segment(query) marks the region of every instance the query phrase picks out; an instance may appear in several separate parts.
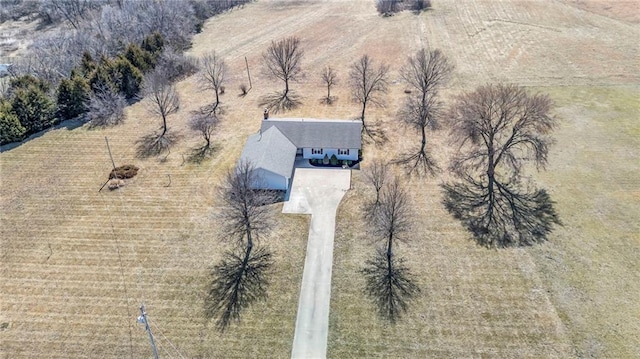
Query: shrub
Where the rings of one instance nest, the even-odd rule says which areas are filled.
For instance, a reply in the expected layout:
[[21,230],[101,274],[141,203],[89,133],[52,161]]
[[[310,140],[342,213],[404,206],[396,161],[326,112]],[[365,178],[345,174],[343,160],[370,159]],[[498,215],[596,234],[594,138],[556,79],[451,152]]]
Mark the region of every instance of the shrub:
[[240,87],[241,95],[244,96],[248,93],[248,88],[246,84],[241,84]]
[[139,169],[139,168],[133,165],[125,165],[117,167],[115,169],[111,171],[109,175],[109,179],[126,179],[133,178],[137,173]]
[[333,154],[330,159],[330,164],[334,166],[338,164],[338,162],[337,158],[335,154]]

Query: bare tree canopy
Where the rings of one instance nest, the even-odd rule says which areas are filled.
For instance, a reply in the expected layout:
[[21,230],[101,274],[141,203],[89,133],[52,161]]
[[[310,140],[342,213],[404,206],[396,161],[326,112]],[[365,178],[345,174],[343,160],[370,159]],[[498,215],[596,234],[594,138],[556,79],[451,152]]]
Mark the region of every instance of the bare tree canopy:
[[176,140],[175,135],[167,133],[168,129],[167,118],[178,111],[180,105],[179,96],[174,85],[169,82],[165,75],[157,71],[154,71],[146,76],[144,82],[144,93],[148,111],[153,114],[161,117],[162,121],[162,133],[155,133],[145,136],[138,141],[138,145],[137,152],[140,157],[147,157],[160,154],[166,152]]
[[192,153],[189,159],[192,162],[198,163],[205,159],[212,151],[211,139],[214,131],[219,123],[218,117],[212,113],[203,113],[197,112],[189,119],[189,126],[191,130],[200,134],[205,141],[205,145],[193,149]]
[[226,80],[227,67],[223,59],[214,51],[204,56],[200,61],[200,71],[199,75],[202,88],[208,90],[214,91],[215,97],[215,102],[212,106],[211,112],[216,112],[220,103],[220,97],[221,91]]
[[293,36],[277,41],[273,41],[267,50],[263,55],[265,73],[272,77],[283,81],[285,85],[284,91],[276,95],[272,95],[265,97],[262,101],[261,106],[268,106],[275,112],[292,109],[299,105],[299,98],[290,89],[290,82],[299,80],[303,75],[301,64],[304,53],[302,48],[300,38]]
[[126,99],[122,94],[114,92],[109,88],[105,86],[101,86],[94,92],[90,98],[86,117],[90,124],[90,127],[104,127],[113,126],[122,123],[125,118],[125,114],[124,109],[127,105]]
[[321,73],[321,77],[323,82],[327,88],[327,94],[324,100],[325,104],[333,104],[334,99],[331,95],[331,89],[334,85],[338,84],[337,72],[330,66],[325,66]]
[[406,234],[411,230],[413,218],[413,211],[410,204],[407,192],[397,179],[394,179],[383,188],[380,195],[379,203],[375,212],[370,228],[371,235],[375,238],[386,241],[387,245],[387,254],[391,257],[393,244],[395,240],[407,240]]
[[442,106],[437,97],[438,91],[449,79],[454,67],[440,50],[427,51],[421,48],[414,56],[409,57],[407,63],[401,70],[401,75],[405,83],[413,90],[404,103],[399,113],[400,120],[407,126],[421,132],[421,143],[418,150],[402,155],[396,162],[403,164],[409,174],[415,173],[422,174],[433,174],[439,169],[426,147],[427,141],[427,129],[434,130],[438,129],[438,120],[441,115]]
[[353,101],[361,104],[362,108],[360,116],[363,126],[363,131],[372,138],[377,134],[365,123],[365,113],[368,105],[384,106],[384,101],[382,96],[388,92],[388,86],[389,66],[384,63],[375,68],[373,61],[369,56],[365,54],[356,62],[350,66],[349,79],[349,85],[351,89],[352,97]]
[[539,94],[531,96],[522,88],[514,85],[500,85],[481,86],[475,91],[461,95],[456,101],[448,116],[453,140],[459,147],[459,153],[453,164],[453,169],[457,172],[476,171],[485,172],[490,179],[495,179],[497,175],[496,169],[500,168],[501,172],[512,178],[518,176],[524,163],[532,160],[540,169],[546,165],[549,146],[553,141],[550,135],[557,122],[550,114],[552,103],[548,96]]
[[168,116],[177,112],[179,108],[180,104],[179,96],[174,85],[170,83],[168,79],[162,74],[156,71],[153,72],[144,78],[144,94],[148,103],[148,108],[150,112],[161,117],[163,122],[163,131],[161,135],[162,137],[167,131],[167,118]]
[[380,196],[380,192],[384,185],[388,182],[389,178],[389,164],[378,159],[373,161],[372,161],[371,165],[364,170],[363,173],[370,184],[374,187],[376,193],[375,206],[379,203]]
[[262,180],[251,163],[242,161],[238,164],[235,170],[228,172],[221,190],[221,196],[223,203],[223,209],[221,213],[221,221],[225,229],[224,234],[231,240],[241,244],[246,243],[250,248],[253,244],[254,240],[270,231],[272,224],[272,209],[266,205],[276,202],[275,195],[269,191],[254,189]]
[[463,181],[459,183],[444,185],[446,207],[455,217],[461,219],[480,244],[490,247],[528,245],[546,240],[554,224],[561,224],[550,198],[544,190],[531,189],[531,185],[523,186],[521,176],[522,168],[525,163],[533,162],[540,169],[546,165],[549,147],[552,142],[551,133],[557,122],[550,114],[552,103],[547,95],[530,95],[520,86],[499,84],[483,86],[472,92],[461,95],[451,109],[449,115],[452,140],[458,147],[458,152],[451,164],[451,168]]
[[425,96],[430,93],[437,91],[448,82],[453,71],[454,67],[446,56],[438,49],[428,51],[424,48],[417,51],[415,55],[408,58],[406,65],[401,68],[400,72],[403,79],[408,85],[412,87],[418,92],[420,96]]

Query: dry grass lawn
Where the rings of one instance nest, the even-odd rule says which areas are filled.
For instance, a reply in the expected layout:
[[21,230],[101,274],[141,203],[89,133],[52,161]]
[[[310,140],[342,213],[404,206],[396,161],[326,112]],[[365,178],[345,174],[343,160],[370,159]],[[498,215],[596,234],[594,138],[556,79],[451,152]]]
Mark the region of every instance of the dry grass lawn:
[[[363,357],[616,357],[639,357],[640,237],[640,122],[640,70],[637,21],[619,15],[636,9],[637,2],[611,1],[591,12],[571,1],[433,1],[434,9],[418,15],[404,13],[388,18],[378,17],[371,1],[335,1],[323,2],[259,1],[212,19],[195,38],[190,54],[198,57],[213,49],[226,58],[232,75],[223,98],[226,114],[215,140],[219,152],[200,165],[184,163],[183,156],[202,141],[187,129],[188,112],[213,100],[211,94],[199,91],[193,77],[178,83],[182,110],[170,119],[171,129],[182,137],[166,160],[135,158],[135,141],[160,126],[140,102],[129,108],[126,124],[105,130],[56,129],[0,154],[0,358],[47,357],[136,358],[152,356],[146,335],[136,320],[139,303],[145,302],[162,357],[239,358],[289,357],[290,353],[308,228],[306,216],[277,215],[278,229],[262,242],[275,252],[275,267],[270,276],[269,299],[256,305],[225,333],[220,333],[202,315],[209,271],[225,249],[215,220],[217,183],[238,158],[246,136],[258,130],[261,114],[258,97],[281,88],[260,73],[261,54],[271,41],[293,34],[304,40],[306,79],[292,88],[304,96],[304,106],[284,115],[348,119],[357,115],[358,107],[350,103],[346,81],[348,65],[364,53],[392,65],[394,80],[386,108],[371,110],[369,118],[385,127],[391,140],[382,147],[366,146],[365,157],[389,157],[410,147],[419,138],[394,124],[394,115],[404,94],[396,72],[408,53],[425,46],[441,48],[457,65],[455,77],[445,94],[445,100],[485,82],[510,81],[553,96],[560,123],[547,172],[530,174],[553,195],[563,223],[545,244],[529,248],[494,251],[477,247],[463,228],[442,209],[439,185],[449,177],[407,179],[419,218],[411,243],[399,245],[398,254],[405,258],[422,290],[406,317],[394,327],[380,320],[362,290],[365,283],[359,271],[376,246],[366,238],[358,210],[370,192],[360,172],[353,175],[353,190],[348,192],[339,210],[335,246],[328,356],[336,358]],[[118,191],[99,191],[111,168],[103,137],[108,136],[117,165],[134,164],[141,170]],[[317,73],[324,64],[336,68],[343,83],[334,91],[339,100],[332,107],[319,103],[324,92]],[[246,97],[237,97],[247,56],[254,86]],[[432,144],[442,165],[450,153],[444,133],[436,133]]]

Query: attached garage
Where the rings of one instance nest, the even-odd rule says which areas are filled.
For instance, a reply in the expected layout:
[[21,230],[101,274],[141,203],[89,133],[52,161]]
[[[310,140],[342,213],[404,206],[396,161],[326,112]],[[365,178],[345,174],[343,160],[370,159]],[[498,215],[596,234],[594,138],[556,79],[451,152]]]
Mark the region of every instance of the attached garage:
[[297,148],[276,128],[272,127],[265,131],[249,136],[249,137],[243,149],[240,160],[251,163],[258,174],[259,182],[254,184],[254,188],[261,189],[287,190],[292,177]]

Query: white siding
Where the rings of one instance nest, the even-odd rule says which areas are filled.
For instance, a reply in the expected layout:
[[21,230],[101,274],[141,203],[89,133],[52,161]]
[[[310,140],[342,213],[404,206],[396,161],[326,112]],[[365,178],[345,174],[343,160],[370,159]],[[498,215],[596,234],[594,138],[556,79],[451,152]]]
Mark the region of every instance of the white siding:
[[322,154],[312,154],[312,148],[303,148],[303,158],[308,159],[320,159],[324,158],[325,154],[330,158],[335,154],[338,160],[358,160],[358,149],[349,149],[349,155],[338,155],[338,149],[333,149],[323,148]]

